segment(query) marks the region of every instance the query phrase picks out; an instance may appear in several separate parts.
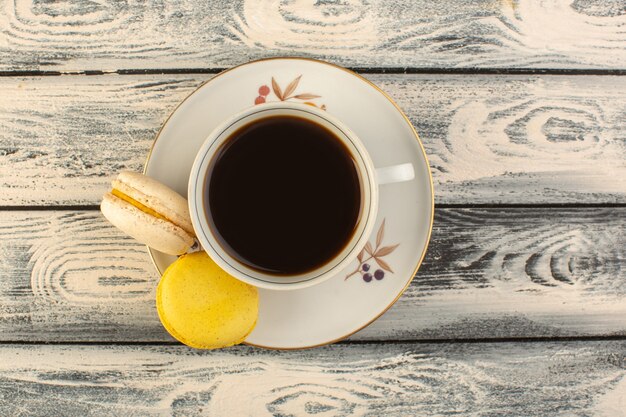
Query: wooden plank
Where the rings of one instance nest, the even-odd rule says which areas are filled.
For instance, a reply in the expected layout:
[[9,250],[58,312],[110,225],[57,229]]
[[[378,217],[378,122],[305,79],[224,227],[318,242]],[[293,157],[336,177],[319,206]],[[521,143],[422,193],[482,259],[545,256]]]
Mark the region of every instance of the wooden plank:
[[[429,339],[626,335],[626,277],[623,261],[626,257],[626,208],[588,209],[442,209],[437,211],[431,244],[424,264],[408,290],[392,309],[372,325],[353,336],[351,340],[406,340]],[[171,341],[159,322],[154,304],[155,290],[158,279],[144,248],[109,225],[97,211],[0,211],[0,322],[0,341],[60,342]]]
[[626,43],[624,6],[618,1],[538,2],[534,0],[498,0],[430,2],[426,0],[293,2],[287,3],[264,0],[215,1],[181,0],[167,5],[157,2],[36,2],[4,0],[0,17],[0,70],[101,70],[163,68],[206,68],[225,67],[268,56],[301,55],[327,59],[344,65],[365,67],[470,68],[593,68],[625,69],[626,64]]
[[[370,79],[389,92],[407,112],[425,144],[434,176],[437,203],[626,203],[626,152],[624,146],[626,126],[626,77],[609,76],[371,75]],[[0,77],[0,205],[98,204],[112,176],[122,169],[140,170],[153,138],[161,124],[180,101],[210,75],[186,75],[114,76],[29,77]]]
[[175,346],[61,346],[3,345],[0,350],[0,413],[4,416],[48,416],[119,415],[300,416],[304,415],[341,416],[385,415],[390,416],[490,415],[566,415],[623,416],[626,397],[626,341],[599,342],[560,342],[542,343],[341,345],[304,351],[280,352],[241,347],[211,352],[202,352]]

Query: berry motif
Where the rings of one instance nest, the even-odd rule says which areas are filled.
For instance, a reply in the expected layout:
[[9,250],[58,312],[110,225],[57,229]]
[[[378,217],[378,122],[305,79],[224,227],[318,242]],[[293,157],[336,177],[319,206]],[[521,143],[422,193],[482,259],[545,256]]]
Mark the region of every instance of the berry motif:
[[[383,246],[383,242],[385,230],[385,221],[384,219],[376,235],[375,247],[372,243],[367,242],[363,250],[357,255],[358,264],[356,269],[345,277],[345,281],[354,275],[360,274],[364,282],[369,283],[374,280],[379,281],[383,280],[386,272],[393,273],[391,266],[383,258],[395,251],[399,244],[387,246]],[[378,268],[372,274],[370,271],[372,267],[372,261]]]
[[258,91],[260,96],[267,96],[270,92],[270,88],[266,85],[264,85],[260,87]]
[[261,104],[266,102],[271,92],[279,101],[298,100],[302,103],[319,108],[325,111],[326,107],[324,104],[319,105],[311,101],[322,97],[318,95],[309,93],[300,93],[296,91],[299,85],[302,75],[299,75],[288,84],[282,87],[280,85],[272,76],[271,81],[271,87],[267,85],[261,85],[258,89],[258,95],[253,103],[257,104]]

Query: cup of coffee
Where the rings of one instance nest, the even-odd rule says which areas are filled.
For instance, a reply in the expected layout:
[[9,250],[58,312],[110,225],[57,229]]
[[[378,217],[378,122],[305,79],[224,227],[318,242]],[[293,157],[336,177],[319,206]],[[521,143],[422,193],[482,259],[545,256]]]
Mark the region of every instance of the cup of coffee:
[[238,279],[261,288],[278,289],[297,289],[320,283],[336,274],[353,261],[366,245],[376,220],[378,205],[378,186],[385,183],[407,181],[414,178],[413,166],[408,164],[376,169],[364,146],[355,134],[336,118],[315,107],[297,103],[277,102],[255,106],[240,113],[218,126],[208,137],[199,150],[190,173],[188,194],[191,219],[200,244],[219,266]]

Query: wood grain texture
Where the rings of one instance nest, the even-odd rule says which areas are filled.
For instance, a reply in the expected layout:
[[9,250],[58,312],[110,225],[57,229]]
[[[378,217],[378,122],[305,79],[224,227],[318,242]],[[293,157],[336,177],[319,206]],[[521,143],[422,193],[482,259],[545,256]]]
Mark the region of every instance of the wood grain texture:
[[626,67],[625,35],[626,11],[622,1],[572,0],[568,1],[498,0],[432,2],[425,0],[323,1],[301,0],[294,1],[258,0],[221,1],[181,0],[164,4],[156,1],[100,2],[32,2],[28,0],[4,0],[0,5],[0,70],[101,70],[162,68],[208,68],[223,67],[269,56],[300,55],[327,59],[348,66],[374,67],[463,68],[603,68],[622,69]]
[[620,417],[624,415],[626,396],[626,341],[605,342],[458,344],[440,344],[340,345],[300,352],[275,352],[243,347],[211,352],[202,352],[175,346],[0,346],[0,413],[4,416],[86,416],[140,416],[164,415],[185,416],[368,416],[515,415]]
[[[354,335],[351,340],[381,340],[626,335],[626,274],[624,268],[626,253],[626,208],[589,209],[445,209],[437,211],[431,244],[425,261],[409,289],[390,311],[369,327]],[[111,227],[97,211],[11,211],[0,214],[0,341],[79,341],[172,341],[159,323],[154,303],[155,291],[158,279],[144,247]]]
[[[430,159],[435,185],[437,203],[625,203],[626,197],[626,77],[606,76],[371,75],[370,79],[387,91],[406,112],[420,133]],[[184,75],[110,76],[29,78],[3,77],[0,81],[0,167],[0,205],[98,204],[112,177],[123,169],[140,170],[157,130],[181,100],[210,76]]]

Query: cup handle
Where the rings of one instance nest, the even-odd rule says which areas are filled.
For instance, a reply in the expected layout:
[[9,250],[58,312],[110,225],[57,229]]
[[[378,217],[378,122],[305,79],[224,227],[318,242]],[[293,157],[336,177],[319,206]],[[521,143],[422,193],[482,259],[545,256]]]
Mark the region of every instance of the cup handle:
[[386,167],[376,168],[376,173],[377,181],[378,185],[401,182],[409,181],[415,178],[414,166],[410,163],[404,163],[402,164]]

